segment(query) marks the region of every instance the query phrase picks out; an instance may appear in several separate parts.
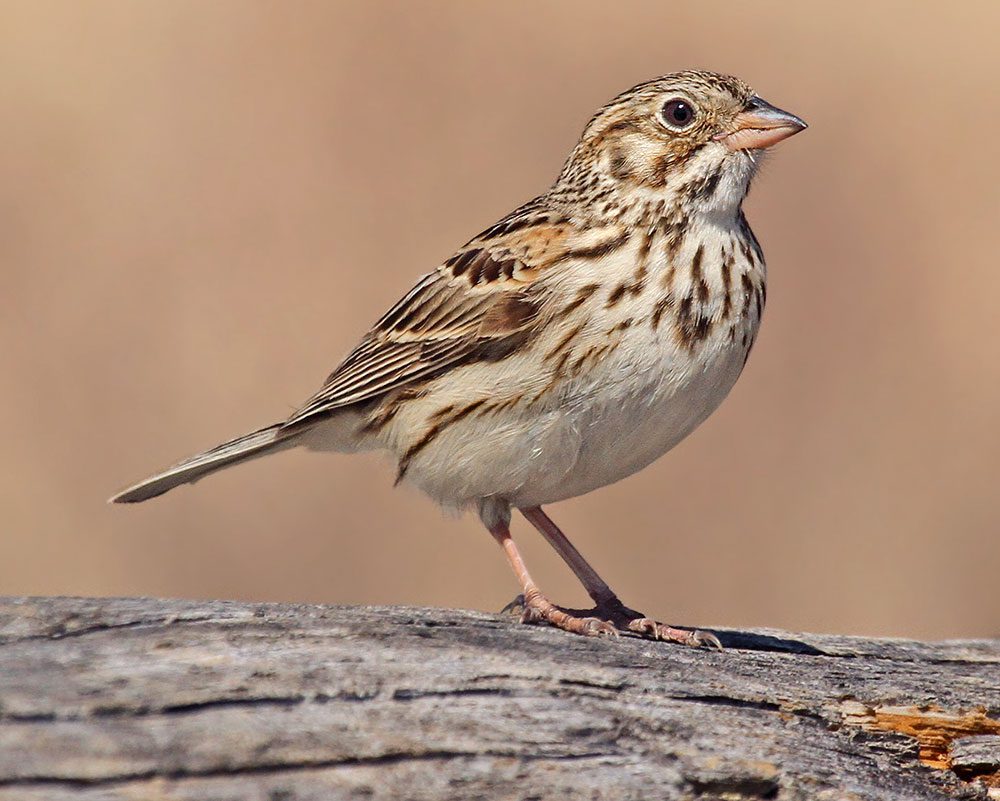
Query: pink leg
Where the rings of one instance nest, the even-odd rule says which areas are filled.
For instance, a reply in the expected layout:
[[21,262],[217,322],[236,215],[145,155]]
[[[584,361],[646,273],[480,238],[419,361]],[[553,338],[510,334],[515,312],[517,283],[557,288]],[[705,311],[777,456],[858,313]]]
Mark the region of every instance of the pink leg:
[[595,604],[594,614],[602,618],[607,618],[618,627],[650,638],[697,646],[706,645],[722,648],[718,640],[712,633],[679,629],[662,624],[626,607],[556,525],[539,506],[520,510],[568,565],[583,585]]
[[523,622],[535,622],[544,621],[557,628],[574,633],[589,636],[605,635],[618,636],[615,627],[604,621],[594,617],[583,617],[572,615],[556,607],[542,595],[530,575],[506,524],[500,524],[489,530],[503,550],[514,573],[522,589],[524,604],[524,614],[522,618]]
[[594,602],[598,606],[617,600],[617,596],[589,564],[575,547],[539,506],[520,510],[525,517],[531,522],[571,569],[580,581]]

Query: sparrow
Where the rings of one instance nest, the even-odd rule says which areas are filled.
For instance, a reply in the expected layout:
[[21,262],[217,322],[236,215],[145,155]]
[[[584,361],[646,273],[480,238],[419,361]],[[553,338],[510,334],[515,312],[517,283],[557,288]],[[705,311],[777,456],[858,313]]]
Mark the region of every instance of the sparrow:
[[[232,465],[294,447],[345,453],[374,449],[387,452],[396,463],[396,481],[412,483],[446,509],[474,510],[503,550],[520,586],[522,619],[585,635],[634,635],[692,645],[719,645],[711,633],[666,625],[626,607],[543,510],[543,506],[589,492],[622,479],[649,465],[687,436],[719,406],[743,370],[760,325],[766,295],[764,254],[740,208],[766,149],[807,127],[801,119],[768,103],[739,78],[705,71],[683,71],[656,78],[625,91],[594,113],[551,188],[481,232],[425,276],[373,325],[313,396],[289,417],[187,459],[121,491],[110,500],[119,504],[143,501]],[[595,604],[593,610],[571,610],[553,604],[535,584],[509,531],[514,509],[528,519],[573,571]]]

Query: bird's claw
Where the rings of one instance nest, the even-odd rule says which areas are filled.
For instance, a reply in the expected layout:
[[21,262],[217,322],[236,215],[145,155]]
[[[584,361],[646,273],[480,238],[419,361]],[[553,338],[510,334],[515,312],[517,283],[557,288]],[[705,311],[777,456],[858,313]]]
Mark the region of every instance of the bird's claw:
[[690,632],[691,638],[691,644],[695,646],[704,646],[721,651],[725,649],[717,636],[712,633],[699,630],[694,630]]
[[526,604],[524,594],[519,594],[502,608],[499,614],[504,615],[511,615],[517,613],[523,614],[527,607]]
[[573,633],[591,637],[620,637],[619,630],[613,623],[594,616],[582,616],[555,606],[539,594],[533,592],[530,596],[520,595],[504,607],[501,613],[513,613],[520,612],[520,623],[525,624],[546,624]]
[[618,638],[620,634],[617,628],[609,622],[595,617],[579,618],[585,629],[581,633],[587,636],[604,636]]
[[627,629],[632,632],[644,637],[656,640],[674,642],[695,647],[706,646],[720,650],[724,649],[715,634],[698,630],[689,630],[673,628],[647,617],[639,617],[628,622]]
[[516,597],[501,610],[501,614],[518,614],[521,624],[546,624],[569,632],[592,637],[620,637],[622,632],[628,632],[647,639],[677,643],[694,647],[707,647],[722,650],[723,646],[715,635],[707,631],[680,629],[667,626],[626,607],[616,598],[590,610],[590,614],[556,607],[539,594],[527,598],[522,594]]

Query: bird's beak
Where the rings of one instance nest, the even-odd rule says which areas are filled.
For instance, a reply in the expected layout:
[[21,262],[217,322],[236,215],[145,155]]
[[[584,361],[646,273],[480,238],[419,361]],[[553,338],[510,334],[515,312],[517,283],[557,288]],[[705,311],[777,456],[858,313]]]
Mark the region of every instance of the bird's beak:
[[727,146],[731,151],[767,148],[805,129],[807,125],[802,119],[778,108],[755,96],[750,101],[742,112],[736,115],[732,130],[715,137]]

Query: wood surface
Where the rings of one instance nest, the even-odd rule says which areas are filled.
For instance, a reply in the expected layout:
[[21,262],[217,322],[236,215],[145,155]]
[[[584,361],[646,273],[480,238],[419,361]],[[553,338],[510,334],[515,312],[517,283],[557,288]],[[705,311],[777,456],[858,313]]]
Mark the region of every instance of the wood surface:
[[341,607],[136,599],[0,598],[0,800],[36,801],[327,801],[331,799],[875,799],[1000,798],[1000,640],[939,643],[715,629],[726,650],[695,649],[631,638],[588,639],[490,614],[437,609]]

